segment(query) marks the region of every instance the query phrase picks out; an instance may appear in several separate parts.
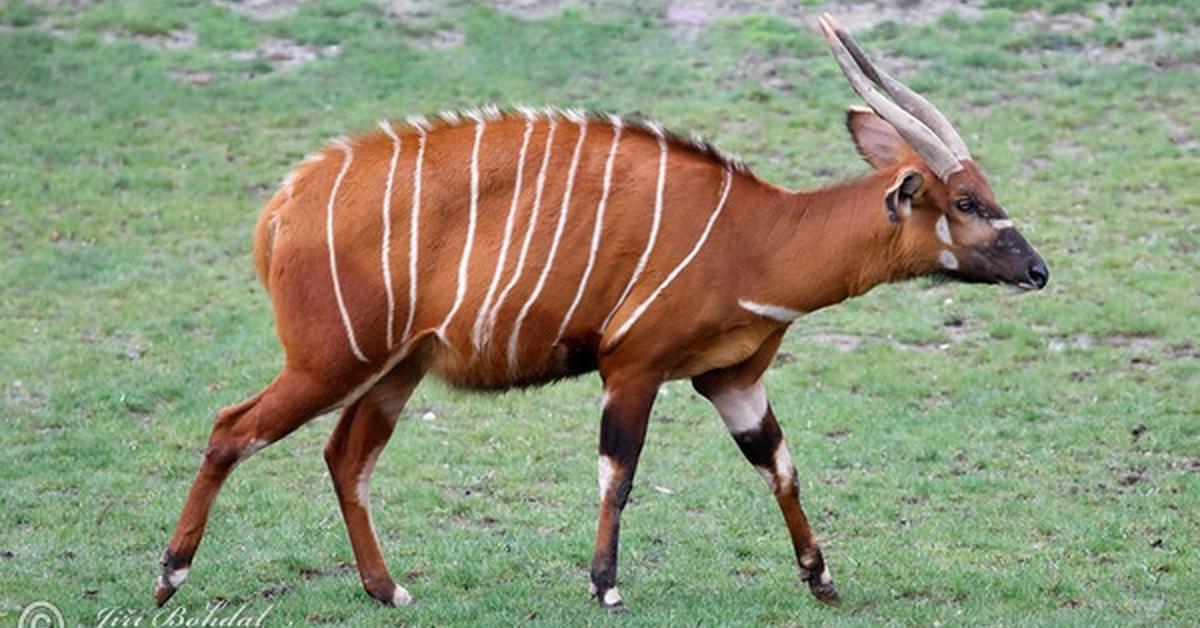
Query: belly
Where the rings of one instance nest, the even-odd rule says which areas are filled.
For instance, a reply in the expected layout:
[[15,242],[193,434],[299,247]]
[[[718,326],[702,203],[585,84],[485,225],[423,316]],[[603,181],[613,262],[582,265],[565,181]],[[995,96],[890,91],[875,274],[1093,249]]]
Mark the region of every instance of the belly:
[[461,352],[449,345],[441,344],[434,353],[430,368],[433,374],[453,386],[466,389],[486,391],[539,385],[597,370],[598,339],[587,338],[583,339],[565,339],[540,351],[529,347],[520,351],[516,365],[510,363],[507,353],[500,351]]

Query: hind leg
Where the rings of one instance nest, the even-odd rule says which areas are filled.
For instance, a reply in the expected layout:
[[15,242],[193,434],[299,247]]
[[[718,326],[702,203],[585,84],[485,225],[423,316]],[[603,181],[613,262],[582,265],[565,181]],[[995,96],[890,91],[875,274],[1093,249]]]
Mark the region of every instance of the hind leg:
[[424,363],[417,355],[405,359],[376,384],[359,400],[345,409],[325,448],[324,454],[334,485],[364,589],[374,598],[387,605],[408,605],[412,600],[410,593],[392,580],[382,555],[371,520],[368,493],[368,485],[379,455],[391,436],[396,421],[409,397],[425,373]]
[[236,464],[266,446],[282,438],[316,416],[339,403],[347,391],[345,386],[330,386],[330,378],[313,377],[304,372],[286,367],[272,383],[254,397],[218,413],[200,468],[188,495],[173,536],[162,559],[162,572],[155,586],[155,601],[160,607],[170,598],[186,579],[194,555],[203,536],[212,503],[228,475]]

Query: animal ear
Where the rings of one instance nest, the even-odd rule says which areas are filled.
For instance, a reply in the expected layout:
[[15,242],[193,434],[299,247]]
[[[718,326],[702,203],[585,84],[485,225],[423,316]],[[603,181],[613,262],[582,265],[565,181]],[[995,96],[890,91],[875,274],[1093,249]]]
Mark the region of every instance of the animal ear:
[[896,224],[911,213],[912,200],[923,183],[923,177],[918,171],[910,169],[900,171],[890,187],[886,190],[884,201],[888,214],[889,221]]
[[850,107],[847,112],[846,126],[860,155],[875,169],[881,169],[898,163],[913,153],[892,125],[869,109],[858,107]]

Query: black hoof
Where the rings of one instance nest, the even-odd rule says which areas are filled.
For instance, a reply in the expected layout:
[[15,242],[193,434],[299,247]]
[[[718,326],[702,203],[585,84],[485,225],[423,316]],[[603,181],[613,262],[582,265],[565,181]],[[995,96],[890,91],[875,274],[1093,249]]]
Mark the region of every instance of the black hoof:
[[811,593],[820,601],[831,606],[836,606],[840,605],[841,599],[836,589],[832,583],[817,583],[809,583]]
[[155,584],[154,594],[157,607],[161,607],[171,598],[186,579],[190,565],[190,561],[179,558],[168,549],[164,553],[160,561],[161,573]]
[[160,577],[155,584],[154,594],[156,605],[161,608],[173,595],[178,590]]

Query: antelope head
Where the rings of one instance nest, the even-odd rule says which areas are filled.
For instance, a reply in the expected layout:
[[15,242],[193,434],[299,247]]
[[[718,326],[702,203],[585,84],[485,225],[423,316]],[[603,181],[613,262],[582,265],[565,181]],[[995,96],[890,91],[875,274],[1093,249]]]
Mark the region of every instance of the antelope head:
[[995,197],[986,178],[968,152],[967,147],[946,117],[924,98],[874,65],[854,40],[828,13],[820,18],[820,26],[844,75],[871,109],[850,108],[846,124],[860,153],[876,170],[895,173],[882,202],[896,228],[901,260],[915,274],[944,275],[961,281],[1012,285],[1025,290],[1042,289],[1048,281],[1047,264],[1016,229]]

